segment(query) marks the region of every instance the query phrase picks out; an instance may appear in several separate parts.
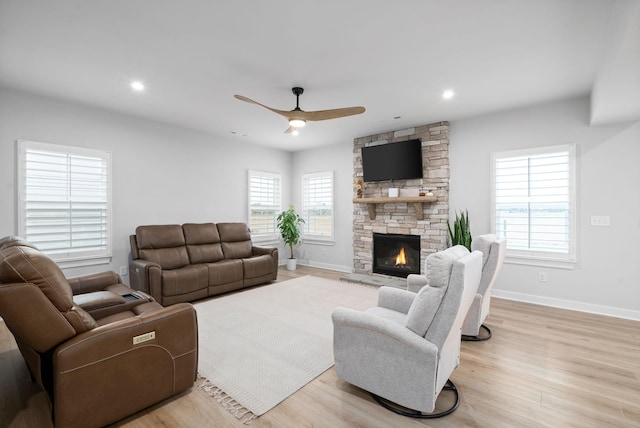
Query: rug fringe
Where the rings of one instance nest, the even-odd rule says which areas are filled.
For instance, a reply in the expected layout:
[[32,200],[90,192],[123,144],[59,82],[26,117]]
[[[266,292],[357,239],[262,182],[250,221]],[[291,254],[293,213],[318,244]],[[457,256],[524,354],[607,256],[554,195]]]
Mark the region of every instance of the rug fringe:
[[197,387],[205,392],[212,397],[243,424],[247,425],[258,417],[252,412],[243,406],[221,389],[205,378],[199,377],[198,380],[203,382]]

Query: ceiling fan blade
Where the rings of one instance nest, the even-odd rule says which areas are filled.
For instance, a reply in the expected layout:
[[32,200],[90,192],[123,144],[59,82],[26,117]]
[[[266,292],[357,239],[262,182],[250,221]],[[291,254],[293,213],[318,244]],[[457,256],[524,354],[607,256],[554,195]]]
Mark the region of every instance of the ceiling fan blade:
[[235,94],[234,97],[239,100],[244,101],[248,103],[255,104],[288,118],[290,113],[289,111],[281,110],[273,108],[270,107],[253,100],[244,96]]
[[318,121],[339,118],[365,113],[365,108],[361,106],[352,107],[315,111],[291,111],[287,117],[292,118],[297,118],[309,121]]

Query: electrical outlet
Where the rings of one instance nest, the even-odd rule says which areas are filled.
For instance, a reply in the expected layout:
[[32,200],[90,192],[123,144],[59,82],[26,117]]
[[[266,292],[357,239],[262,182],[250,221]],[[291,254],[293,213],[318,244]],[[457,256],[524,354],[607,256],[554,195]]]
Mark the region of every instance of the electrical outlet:
[[602,215],[604,216],[600,216],[593,215],[590,219],[590,224],[591,226],[600,227],[606,227],[610,226],[610,216]]
[[125,276],[129,273],[128,272],[127,266],[122,266],[119,268],[119,272],[120,276]]
[[540,271],[538,277],[538,281],[541,282],[547,282],[548,279],[547,274],[546,272],[542,271]]

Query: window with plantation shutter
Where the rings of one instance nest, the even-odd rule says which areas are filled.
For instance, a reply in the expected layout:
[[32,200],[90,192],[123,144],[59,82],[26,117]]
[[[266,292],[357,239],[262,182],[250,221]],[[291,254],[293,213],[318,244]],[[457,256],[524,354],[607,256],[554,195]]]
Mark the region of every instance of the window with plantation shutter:
[[558,261],[558,267],[571,267],[575,260],[575,145],[565,145],[502,153],[493,154],[493,228],[495,235],[507,238],[507,258],[514,263],[547,262],[552,265]]
[[109,152],[28,141],[18,141],[18,234],[65,267],[109,262],[111,254],[111,161]]
[[334,224],[333,217],[333,172],[330,171],[303,175],[302,192],[302,212],[301,216],[305,221],[303,227],[305,240],[332,241]]
[[249,171],[248,179],[249,187],[248,191],[249,195],[249,199],[248,203],[249,207],[249,227],[251,231],[252,239],[257,242],[262,241],[273,241],[278,239],[279,235],[276,219],[281,210],[281,180],[279,174],[266,172],[254,171]]

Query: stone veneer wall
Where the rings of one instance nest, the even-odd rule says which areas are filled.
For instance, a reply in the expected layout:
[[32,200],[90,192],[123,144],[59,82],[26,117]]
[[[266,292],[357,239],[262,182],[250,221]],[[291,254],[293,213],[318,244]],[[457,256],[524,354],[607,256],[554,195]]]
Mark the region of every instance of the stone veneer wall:
[[422,140],[423,172],[423,179],[400,180],[364,183],[363,197],[387,197],[389,187],[399,187],[401,193],[407,189],[432,191],[438,200],[432,203],[423,203],[424,220],[417,220],[413,204],[401,203],[376,204],[376,220],[370,220],[366,204],[354,203],[353,232],[354,272],[362,274],[372,274],[373,233],[386,233],[419,235],[421,239],[421,271],[424,275],[424,261],[428,254],[447,248],[447,222],[449,215],[449,179],[450,175],[448,150],[449,142],[449,122],[440,122],[422,126],[354,139],[354,182],[363,177],[361,147],[418,139]]

